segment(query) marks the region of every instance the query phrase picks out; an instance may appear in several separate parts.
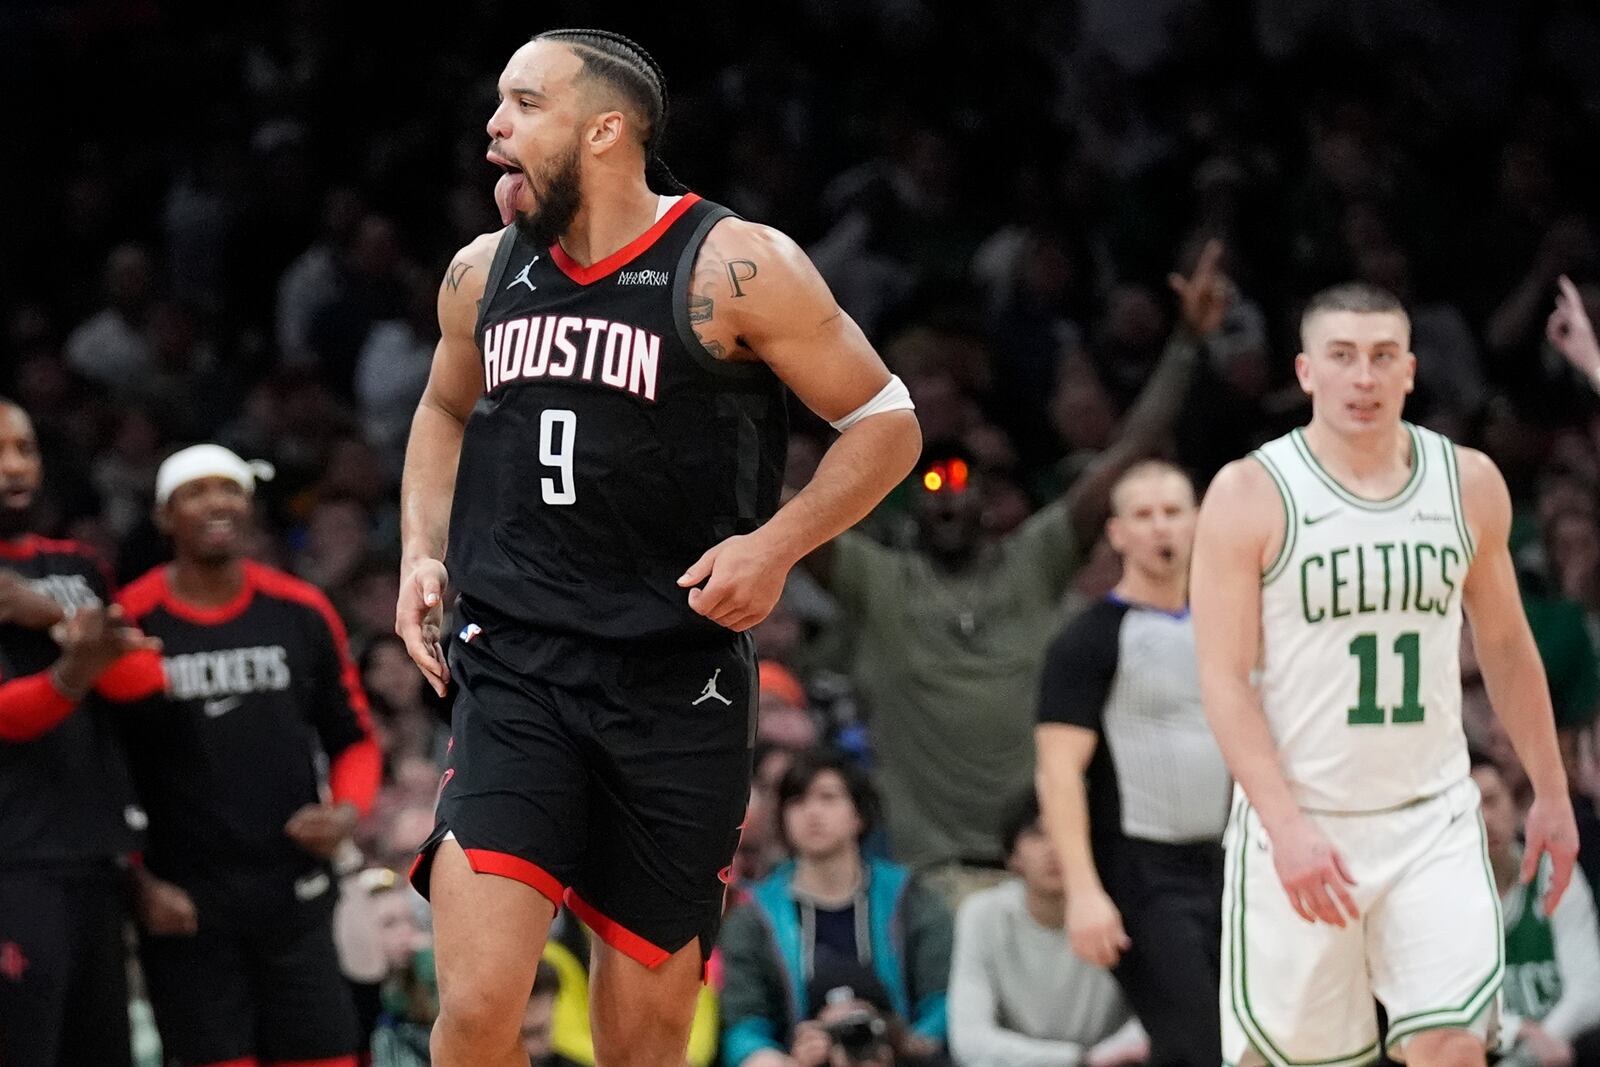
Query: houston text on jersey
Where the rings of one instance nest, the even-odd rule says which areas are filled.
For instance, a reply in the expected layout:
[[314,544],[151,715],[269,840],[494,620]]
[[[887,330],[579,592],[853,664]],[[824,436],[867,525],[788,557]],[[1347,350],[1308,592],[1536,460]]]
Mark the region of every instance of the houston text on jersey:
[[482,344],[486,393],[516,379],[570,379],[592,382],[598,376],[600,383],[655,402],[661,342],[660,336],[633,326],[605,319],[550,315],[512,318],[485,329]]

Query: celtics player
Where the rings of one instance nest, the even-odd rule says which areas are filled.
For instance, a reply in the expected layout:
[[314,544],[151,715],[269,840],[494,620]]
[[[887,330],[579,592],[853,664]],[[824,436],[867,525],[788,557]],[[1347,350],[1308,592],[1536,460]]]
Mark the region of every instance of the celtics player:
[[1528,882],[1546,852],[1553,866],[1545,907],[1551,912],[1570,878],[1578,845],[1544,673],[1521,608],[1508,546],[1511,503],[1502,476],[1487,458],[1400,418],[1416,370],[1406,313],[1392,294],[1360,284],[1335,287],[1313,297],[1302,319],[1297,378],[1314,405],[1311,422],[1223,469],[1205,497],[1197,533],[1191,592],[1203,701],[1239,790],[1228,831],[1221,994],[1224,1061],[1233,1065],[1355,1067],[1380,1055],[1373,998],[1387,1009],[1386,1051],[1414,1065],[1482,1065],[1495,1027],[1503,958],[1498,896],[1489,866],[1460,716],[1458,638],[1465,609],[1492,701],[1535,788],[1521,878]]

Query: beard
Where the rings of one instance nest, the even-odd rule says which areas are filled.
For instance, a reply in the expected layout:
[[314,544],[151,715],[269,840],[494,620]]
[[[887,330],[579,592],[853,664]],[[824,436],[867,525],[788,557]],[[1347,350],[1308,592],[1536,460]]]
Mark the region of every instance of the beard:
[[575,143],[568,151],[554,160],[539,174],[535,210],[517,215],[514,225],[539,248],[545,248],[555,244],[571,225],[581,205],[580,169],[578,148]]
[[32,532],[36,513],[36,502],[30,500],[30,503],[20,508],[0,506],[0,540],[12,540]]

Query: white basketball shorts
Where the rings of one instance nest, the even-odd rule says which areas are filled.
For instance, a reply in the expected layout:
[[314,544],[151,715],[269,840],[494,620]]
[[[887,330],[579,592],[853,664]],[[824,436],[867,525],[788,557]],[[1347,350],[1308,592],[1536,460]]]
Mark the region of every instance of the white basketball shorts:
[[1395,810],[1374,814],[1308,815],[1343,857],[1356,883],[1350,891],[1362,915],[1344,928],[1304,921],[1293,909],[1275,871],[1270,843],[1252,807],[1238,794],[1225,839],[1227,851],[1220,999],[1224,1061],[1231,1067],[1355,1067],[1377,1059],[1379,1038],[1374,1000],[1382,1003],[1390,1021],[1384,1043],[1391,1056],[1402,1061],[1407,1040],[1421,1031],[1448,1028],[1468,1029],[1494,1046],[1505,954],[1499,899],[1489,867],[1476,785],[1469,777],[1434,797]]

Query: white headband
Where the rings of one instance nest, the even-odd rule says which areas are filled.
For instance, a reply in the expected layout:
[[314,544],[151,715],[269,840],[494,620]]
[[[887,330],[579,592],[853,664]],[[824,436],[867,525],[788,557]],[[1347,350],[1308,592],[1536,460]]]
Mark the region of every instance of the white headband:
[[221,477],[234,481],[250,493],[254,492],[255,482],[271,480],[275,472],[273,465],[259,460],[247,462],[229,449],[213,444],[201,444],[180,450],[163,461],[157,472],[155,498],[157,506],[163,506],[178,487],[194,480],[209,477]]

